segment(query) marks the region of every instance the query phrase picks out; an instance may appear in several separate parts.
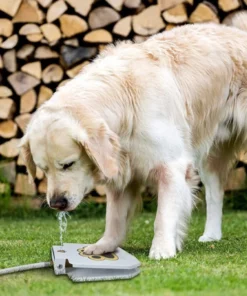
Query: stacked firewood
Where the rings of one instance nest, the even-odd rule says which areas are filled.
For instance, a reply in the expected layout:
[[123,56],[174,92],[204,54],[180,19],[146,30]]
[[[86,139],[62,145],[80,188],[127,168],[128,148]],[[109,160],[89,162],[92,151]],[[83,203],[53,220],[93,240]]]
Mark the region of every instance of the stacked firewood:
[[[4,191],[4,183],[9,182],[12,186],[14,194],[34,195],[46,192],[46,183],[43,173],[38,170],[35,184],[29,184],[24,164],[19,156],[18,144],[33,113],[36,109],[52,96],[57,87],[72,78],[100,52],[107,44],[118,40],[131,39],[137,42],[142,42],[149,36],[164,30],[169,30],[176,26],[188,23],[211,21],[217,23],[222,22],[227,15],[236,10],[246,9],[247,0],[215,0],[211,2],[207,1],[180,0],[121,0],[0,0],[0,191]],[[231,177],[227,189],[240,189],[245,182],[245,169],[244,165],[247,161],[247,157],[241,155],[242,164]],[[99,195],[104,195],[104,188],[95,188]]]

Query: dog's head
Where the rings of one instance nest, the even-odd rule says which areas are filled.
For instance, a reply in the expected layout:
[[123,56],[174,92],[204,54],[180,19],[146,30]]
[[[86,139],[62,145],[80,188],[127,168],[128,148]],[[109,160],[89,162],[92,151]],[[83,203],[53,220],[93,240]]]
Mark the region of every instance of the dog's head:
[[43,170],[47,178],[47,200],[50,207],[60,210],[69,211],[75,209],[86,194],[93,189],[95,178],[109,180],[114,179],[118,174],[118,160],[119,146],[118,137],[109,128],[105,121],[96,116],[84,109],[83,112],[71,106],[59,109],[55,107],[44,106],[35,114],[33,119],[30,123],[20,145],[22,155],[25,162],[30,179],[33,180],[36,174],[36,166]]

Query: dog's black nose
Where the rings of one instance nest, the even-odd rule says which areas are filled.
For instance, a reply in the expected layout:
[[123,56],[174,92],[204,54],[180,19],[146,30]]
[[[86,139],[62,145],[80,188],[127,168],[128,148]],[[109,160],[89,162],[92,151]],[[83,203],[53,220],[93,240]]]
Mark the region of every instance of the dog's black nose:
[[64,210],[65,210],[68,205],[68,202],[66,198],[64,197],[60,197],[62,198],[58,198],[52,199],[50,201],[50,207],[55,209],[63,211]]

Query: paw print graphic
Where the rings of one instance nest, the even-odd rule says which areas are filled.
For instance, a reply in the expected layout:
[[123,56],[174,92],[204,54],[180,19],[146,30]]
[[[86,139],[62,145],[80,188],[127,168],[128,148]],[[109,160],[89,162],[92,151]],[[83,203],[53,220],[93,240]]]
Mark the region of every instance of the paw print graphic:
[[89,255],[84,253],[84,251],[85,247],[84,247],[77,249],[77,250],[80,256],[87,257],[92,260],[99,261],[107,260],[114,261],[119,259],[117,255],[114,252],[110,253],[105,253],[101,255]]

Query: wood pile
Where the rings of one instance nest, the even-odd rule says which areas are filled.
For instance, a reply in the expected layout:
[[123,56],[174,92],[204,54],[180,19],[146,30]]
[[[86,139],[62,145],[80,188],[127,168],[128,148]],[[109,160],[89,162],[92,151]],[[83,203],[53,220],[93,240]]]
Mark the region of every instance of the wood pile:
[[[222,22],[226,16],[236,10],[246,9],[247,0],[216,0],[212,1],[176,0],[23,0],[0,0],[0,183],[6,181],[10,183],[15,194],[33,195],[46,192],[46,182],[42,172],[38,172],[35,184],[29,185],[24,165],[19,155],[18,144],[33,113],[36,109],[52,96],[57,86],[72,78],[102,50],[106,44],[120,40],[131,39],[137,42],[142,42],[151,35],[186,23],[205,22]],[[243,188],[245,180],[245,168],[243,164],[247,164],[247,157],[241,156],[243,167],[238,169],[227,186],[228,190]],[[104,196],[104,190],[103,186],[96,188],[97,196]]]

